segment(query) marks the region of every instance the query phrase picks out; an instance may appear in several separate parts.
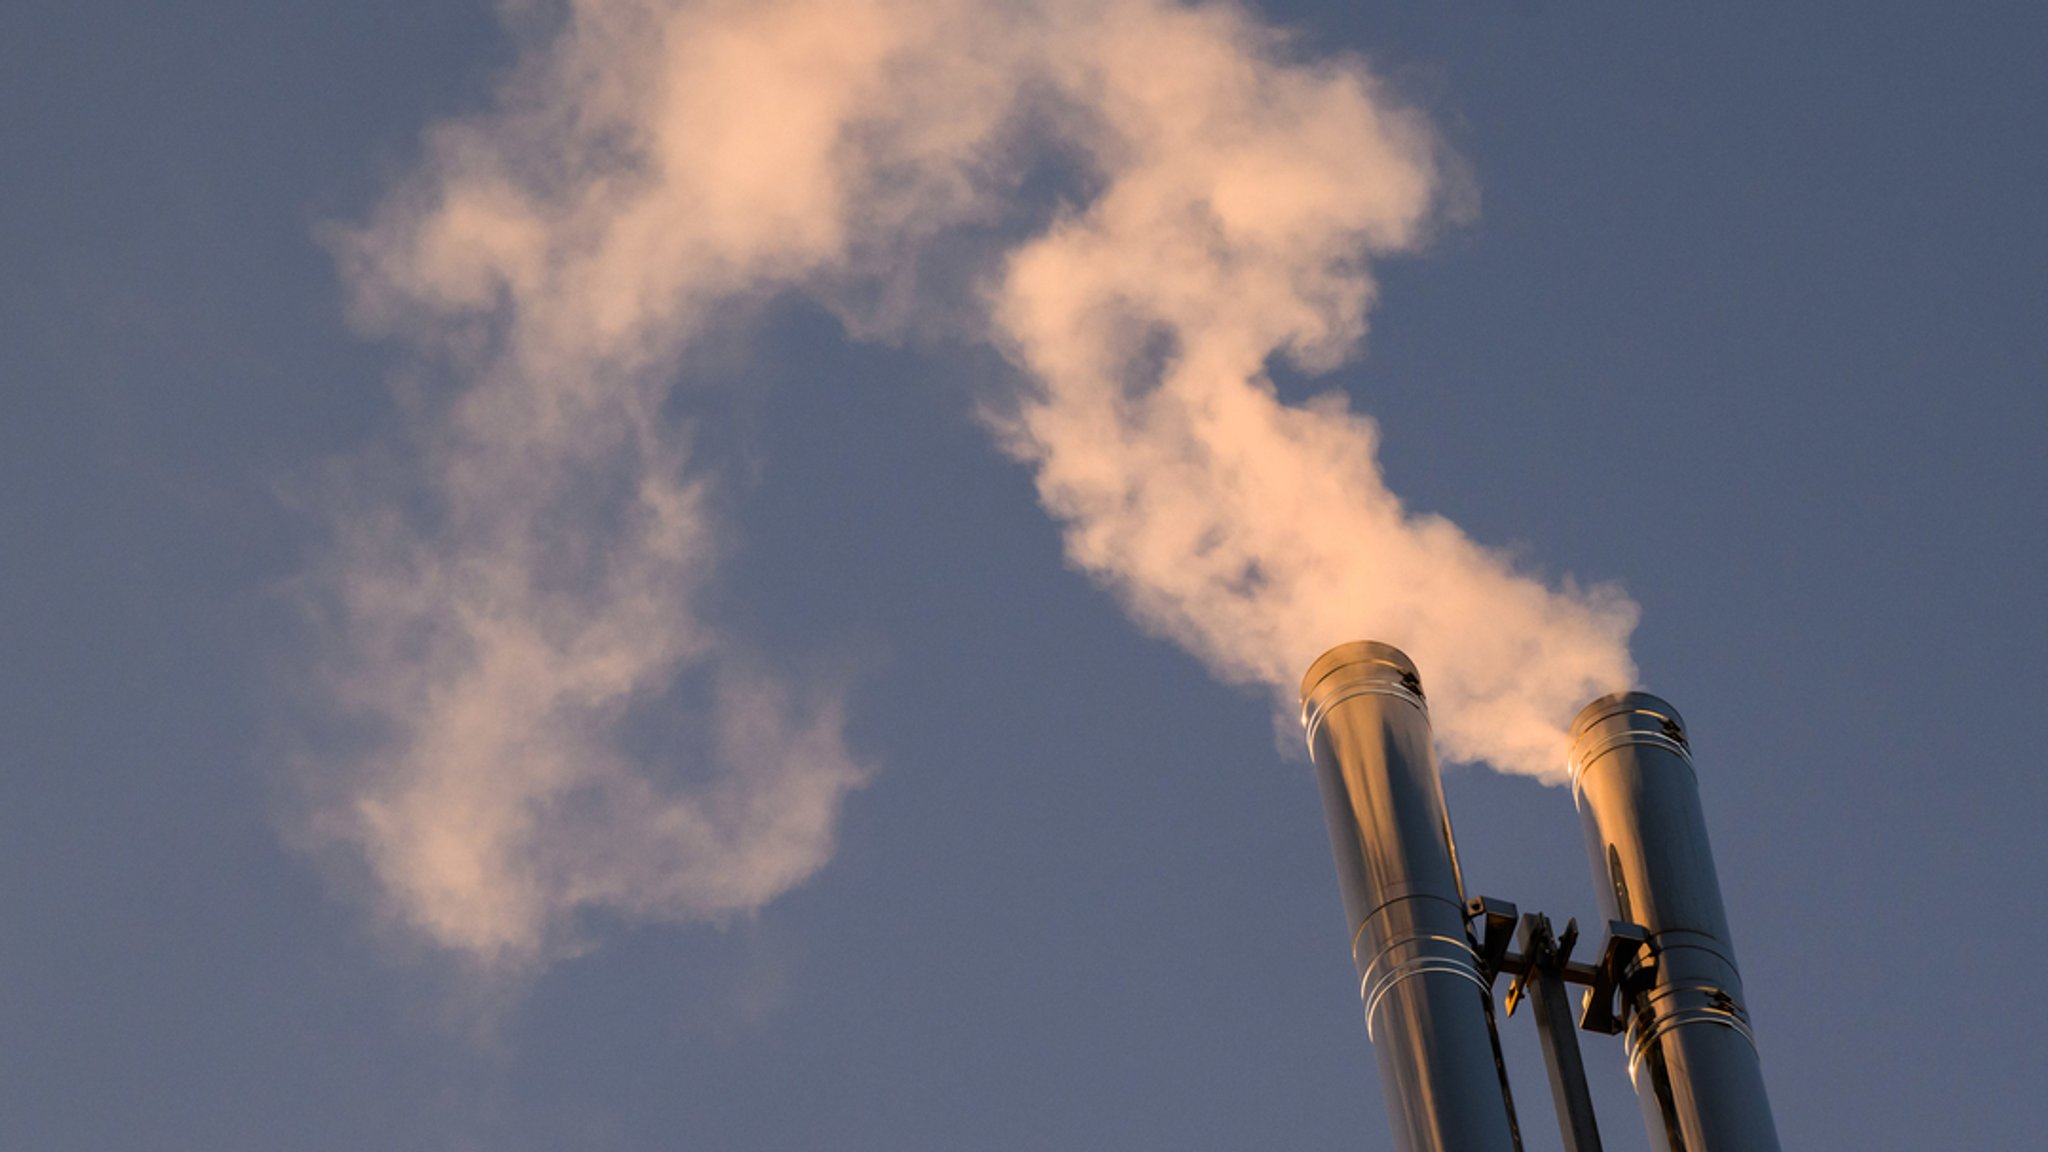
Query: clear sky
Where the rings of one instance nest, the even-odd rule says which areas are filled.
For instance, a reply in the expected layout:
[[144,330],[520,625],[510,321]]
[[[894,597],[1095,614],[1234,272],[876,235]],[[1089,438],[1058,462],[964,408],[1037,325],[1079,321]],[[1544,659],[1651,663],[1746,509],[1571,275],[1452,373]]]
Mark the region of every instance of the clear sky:
[[[1532,617],[1490,592],[1441,627],[1428,596],[1403,616],[1448,740],[1515,762],[1506,719],[1450,707],[1490,635],[1557,640],[1561,668],[1519,678],[1510,702],[1578,692],[1613,665],[1610,584],[1641,609],[1628,649],[1642,682],[1686,714],[1772,1100],[1787,1148],[2031,1147],[2042,1139],[2047,792],[2033,731],[2047,687],[2048,371],[2048,16],[2032,5],[1591,6],[1560,3],[1253,4],[1249,20],[1292,30],[1259,97],[1184,121],[1218,85],[1128,113],[1151,78],[1224,75],[1147,24],[1038,47],[933,17],[904,111],[858,139],[874,180],[849,196],[876,248],[804,232],[818,186],[780,141],[804,110],[759,69],[719,73],[684,51],[682,167],[722,146],[778,179],[672,209],[678,256],[503,197],[437,216],[406,190],[482,187],[480,154],[523,161],[503,187],[589,190],[605,149],[552,156],[493,114],[510,69],[552,34],[552,5],[393,3],[23,1],[0,11],[0,1149],[1380,1149],[1388,1139],[1312,776],[1264,687],[1259,613],[1220,626],[1176,567],[1076,545],[1075,523],[1146,541],[1067,482],[1058,411],[1015,438],[1076,348],[1157,373],[1269,315],[1263,295],[1203,313],[1141,276],[1077,298],[1075,328],[1114,305],[1167,332],[1168,351],[1049,337],[1024,277],[1000,316],[968,318],[1000,259],[1140,171],[1160,184],[1212,169],[1215,123],[1304,144],[1253,163],[1244,221],[1307,220],[1371,260],[1370,335],[1340,363],[1264,362],[1286,411],[1331,388],[1376,421],[1385,485],[1413,511],[1444,515],[1549,591]],[[1468,763],[1446,773],[1468,886],[1556,918],[1595,916],[1576,816],[1564,790]],[[1095,110],[1102,138],[1025,116],[961,195],[920,157],[1033,83]],[[622,623],[595,645],[484,660],[479,604],[512,622]],[[1616,1045],[1585,1038],[1609,1148],[1645,1146]],[[1505,1025],[1530,1147],[1556,1148],[1530,1024]],[[669,90],[625,35],[587,106]],[[612,252],[675,294],[588,343],[616,315]],[[1227,550],[1301,511],[1282,498],[1212,528]],[[752,92],[779,116],[721,138],[701,127]],[[1334,300],[1362,284],[1349,264],[1287,289]],[[854,55],[862,37],[796,20],[784,33]],[[745,19],[706,7],[684,44],[714,44]],[[1423,138],[1361,128],[1364,108],[1399,111]],[[1118,80],[1101,96],[1059,70],[1081,57]],[[1034,250],[1072,286],[1087,246]],[[1233,247],[1254,272],[1297,232]],[[466,151],[428,132],[460,120],[492,145]],[[1362,209],[1315,200],[1321,178],[1358,188]],[[577,382],[641,399],[576,410]],[[1407,555],[1397,532],[1359,546],[1366,558]]]

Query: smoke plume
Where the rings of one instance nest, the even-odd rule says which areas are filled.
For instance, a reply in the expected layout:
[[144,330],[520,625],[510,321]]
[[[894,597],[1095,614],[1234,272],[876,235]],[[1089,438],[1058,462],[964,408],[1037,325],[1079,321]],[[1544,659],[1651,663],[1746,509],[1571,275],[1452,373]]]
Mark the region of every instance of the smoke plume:
[[[753,302],[808,291],[872,339],[940,326],[948,338],[992,342],[1019,370],[1013,398],[989,415],[1000,444],[1030,468],[1074,563],[1114,592],[1142,625],[1182,644],[1228,682],[1268,687],[1282,700],[1323,647],[1360,636],[1400,643],[1424,666],[1447,754],[1547,778],[1559,773],[1562,722],[1587,695],[1627,683],[1633,607],[1615,591],[1546,588],[1442,519],[1406,512],[1378,474],[1374,426],[1335,397],[1283,404],[1265,374],[1274,358],[1325,371],[1358,348],[1375,291],[1369,261],[1420,245],[1439,197],[1438,150],[1428,127],[1352,59],[1316,59],[1236,6],[1142,0],[576,0],[559,13],[507,7],[530,44],[492,112],[434,128],[420,170],[337,244],[361,322],[414,348],[423,382],[404,391],[409,434],[392,459],[360,462],[332,485],[332,545],[310,575],[324,685],[356,728],[321,759],[318,829],[365,860],[390,913],[434,943],[487,963],[526,964],[574,948],[583,912],[682,922],[759,907],[826,861],[839,805],[866,773],[842,741],[836,698],[781,685],[701,603],[717,564],[716,475],[692,451],[673,382],[710,328]],[[704,739],[672,755],[635,756],[620,735],[647,708],[689,709]],[[1075,190],[1050,214],[1021,212],[1030,175],[1052,167]]]

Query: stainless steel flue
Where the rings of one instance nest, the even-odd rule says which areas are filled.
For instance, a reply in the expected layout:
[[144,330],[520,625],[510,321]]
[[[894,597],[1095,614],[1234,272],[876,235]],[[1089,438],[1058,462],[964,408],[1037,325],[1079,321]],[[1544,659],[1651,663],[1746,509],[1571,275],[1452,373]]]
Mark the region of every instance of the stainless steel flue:
[[1401,651],[1383,644],[1359,641],[1334,648],[1312,664],[1302,684],[1303,721],[1322,794],[1371,1042],[1378,1060],[1388,1112],[1397,1142],[1410,1152],[1510,1152],[1520,1146],[1491,1018],[1489,985],[1466,931],[1464,895],[1431,739],[1425,701],[1416,668]]
[[1774,1152],[1780,1147],[1764,1086],[1707,835],[1686,733],[1678,712],[1658,697],[1633,691],[1604,697],[1585,707],[1573,725],[1569,765],[1574,798],[1582,816],[1601,904],[1609,919],[1640,924],[1647,930],[1648,947],[1624,986],[1630,1012],[1626,1040],[1629,1067],[1653,1146],[1671,1152]]

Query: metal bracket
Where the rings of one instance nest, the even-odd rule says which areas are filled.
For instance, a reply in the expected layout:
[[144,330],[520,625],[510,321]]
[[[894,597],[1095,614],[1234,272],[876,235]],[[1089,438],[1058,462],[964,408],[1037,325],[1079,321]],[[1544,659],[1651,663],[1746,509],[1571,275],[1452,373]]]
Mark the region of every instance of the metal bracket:
[[[1598,1152],[1601,1146],[1565,989],[1568,983],[1586,988],[1576,1029],[1614,1036],[1625,1029],[1629,1012],[1624,988],[1636,979],[1648,957],[1648,932],[1641,924],[1611,920],[1597,960],[1589,964],[1572,964],[1570,957],[1580,937],[1575,919],[1568,921],[1562,934],[1553,934],[1549,919],[1538,912],[1519,916],[1513,903],[1479,896],[1466,902],[1467,929],[1489,986],[1501,974],[1513,977],[1504,997],[1505,1014],[1511,1018],[1525,999],[1534,1006],[1559,1122],[1568,1152]],[[1509,934],[1518,933],[1517,950],[1509,950]]]
[[1474,942],[1482,970],[1489,984],[1502,970],[1519,917],[1516,906],[1508,902],[1486,897],[1474,897],[1467,901],[1466,912],[1468,927],[1476,920],[1482,930]]
[[1608,1035],[1618,1034],[1627,1026],[1628,1008],[1624,1000],[1617,1005],[1624,984],[1648,948],[1648,932],[1642,925],[1611,920],[1599,962],[1590,968],[1569,965],[1565,979],[1589,986],[1583,1000],[1579,1026],[1582,1030]]
[[1569,959],[1579,936],[1575,919],[1569,920],[1563,933],[1553,937],[1549,920],[1541,914],[1533,913],[1521,918],[1520,933],[1521,957],[1528,962],[1511,984],[1504,998],[1505,1014],[1512,1018],[1532,979],[1547,971],[1554,974],[1561,982],[1570,980]]

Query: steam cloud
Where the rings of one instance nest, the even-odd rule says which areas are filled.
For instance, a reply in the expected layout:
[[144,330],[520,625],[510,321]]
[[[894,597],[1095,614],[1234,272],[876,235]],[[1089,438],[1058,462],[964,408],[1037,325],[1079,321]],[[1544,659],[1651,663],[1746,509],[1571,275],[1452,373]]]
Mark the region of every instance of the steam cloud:
[[[1589,695],[1628,683],[1634,607],[1613,590],[1548,589],[1439,518],[1406,513],[1378,474],[1374,426],[1334,396],[1283,404],[1264,372],[1271,357],[1326,370],[1356,349],[1375,290],[1366,261],[1420,244],[1440,185],[1432,135],[1354,60],[1311,60],[1237,7],[1157,0],[575,0],[533,43],[491,115],[437,126],[421,171],[338,245],[363,323],[403,338],[460,385],[408,391],[405,464],[365,461],[333,486],[333,545],[308,579],[325,633],[322,682],[359,730],[322,760],[318,828],[365,860],[391,913],[435,943],[488,964],[524,965],[575,948],[581,911],[679,921],[756,908],[827,860],[838,808],[865,771],[843,745],[837,701],[780,685],[699,603],[717,560],[713,489],[673,417],[672,384],[691,349],[733,306],[800,289],[827,301],[858,335],[891,337],[939,312],[930,281],[979,284],[969,316],[945,315],[953,335],[993,342],[1022,372],[1019,395],[991,421],[1003,446],[1032,468],[1045,506],[1065,523],[1069,558],[1117,594],[1142,624],[1181,643],[1226,681],[1269,687],[1286,701],[1306,663],[1334,641],[1367,636],[1402,644],[1424,665],[1446,753],[1549,779],[1559,774],[1560,722]],[[1002,232],[1029,172],[1052,163],[1077,173],[1085,194],[996,251],[957,238]],[[677,758],[634,756],[620,737],[635,710],[688,707],[708,737]],[[694,706],[671,691],[678,682],[710,685]],[[514,26],[542,20],[530,4],[510,5]]]

